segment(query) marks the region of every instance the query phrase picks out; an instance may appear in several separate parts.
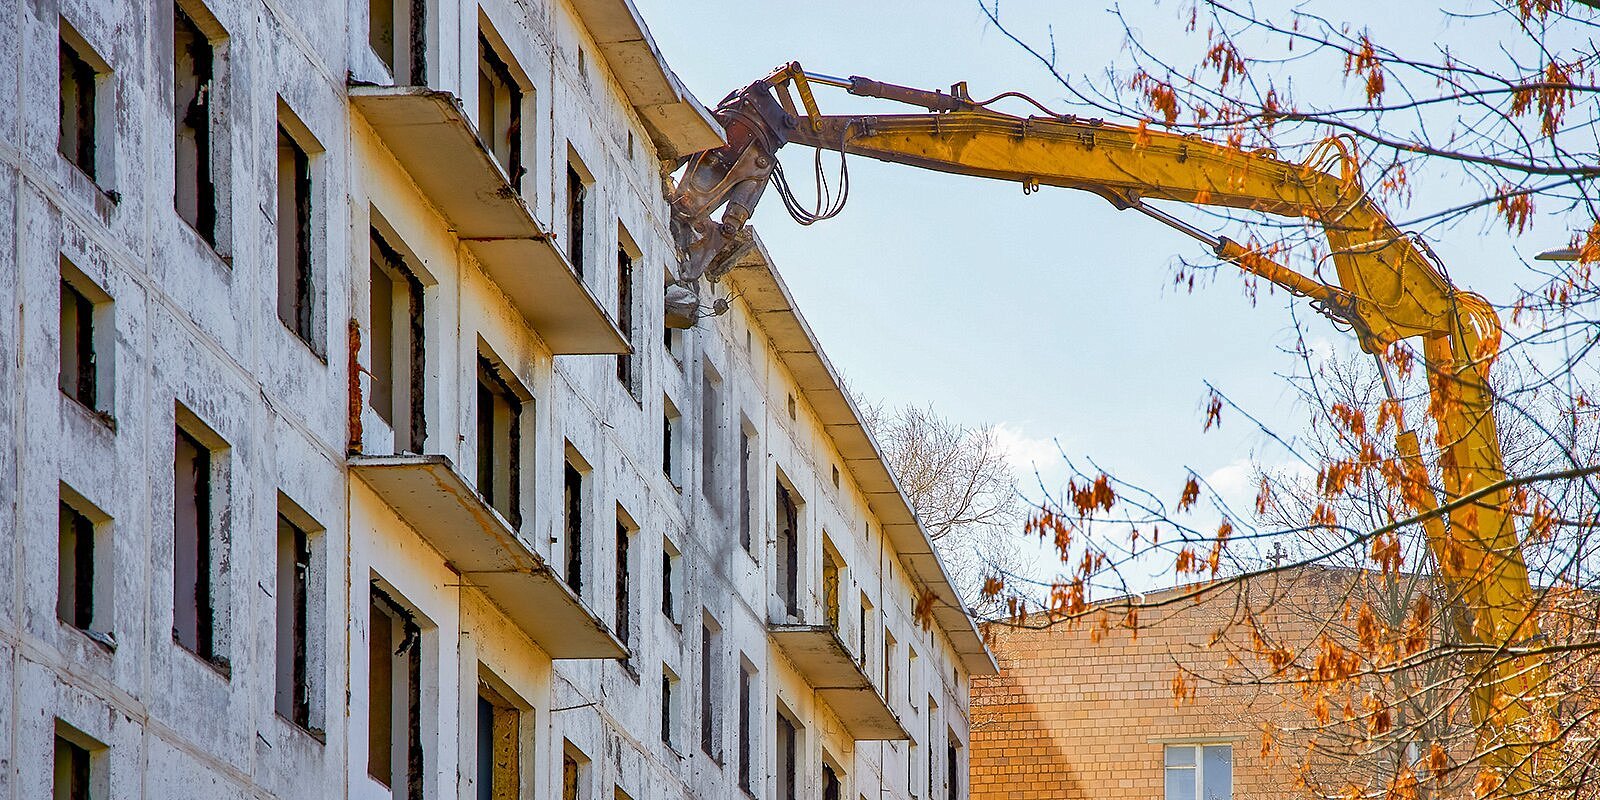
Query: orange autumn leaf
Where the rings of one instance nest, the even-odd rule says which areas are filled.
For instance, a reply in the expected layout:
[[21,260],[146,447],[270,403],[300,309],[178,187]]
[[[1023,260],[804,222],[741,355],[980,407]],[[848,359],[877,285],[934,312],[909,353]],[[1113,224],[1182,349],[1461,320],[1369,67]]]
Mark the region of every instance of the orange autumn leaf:
[[1177,511],[1181,513],[1192,508],[1198,500],[1200,492],[1198,483],[1196,477],[1191,474],[1187,480],[1182,490],[1177,507]]

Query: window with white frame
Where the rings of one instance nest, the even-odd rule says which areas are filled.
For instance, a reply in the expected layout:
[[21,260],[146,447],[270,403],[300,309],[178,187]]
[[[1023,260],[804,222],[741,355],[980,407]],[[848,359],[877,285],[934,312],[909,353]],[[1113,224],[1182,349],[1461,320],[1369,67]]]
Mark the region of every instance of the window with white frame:
[[1169,744],[1165,746],[1165,800],[1231,800],[1233,787],[1233,757],[1231,744],[1209,743]]

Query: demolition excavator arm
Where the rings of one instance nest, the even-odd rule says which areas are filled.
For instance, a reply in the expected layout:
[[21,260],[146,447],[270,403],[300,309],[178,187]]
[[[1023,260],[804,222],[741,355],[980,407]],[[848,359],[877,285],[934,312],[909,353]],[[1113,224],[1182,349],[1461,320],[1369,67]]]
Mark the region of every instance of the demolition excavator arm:
[[[714,113],[726,129],[728,145],[692,156],[669,197],[680,258],[679,280],[668,292],[669,314],[678,325],[693,325],[700,277],[717,280],[752,243],[747,221],[769,183],[786,189],[776,151],[791,143],[950,173],[1022,183],[1025,191],[1047,186],[1084,190],[1167,224],[1210,245],[1216,256],[1307,299],[1324,315],[1351,328],[1365,351],[1376,356],[1389,386],[1383,355],[1401,340],[1420,338],[1437,429],[1443,501],[1432,488],[1415,432],[1401,424],[1396,448],[1408,477],[1405,495],[1422,522],[1462,640],[1492,648],[1516,648],[1538,638],[1529,577],[1504,490],[1495,489],[1506,477],[1495,427],[1487,371],[1498,350],[1501,327],[1485,299],[1454,287],[1419,240],[1399,230],[1360,184],[1355,153],[1347,139],[1329,139],[1303,164],[1193,136],[1051,114],[1023,117],[996,112],[969,97],[962,83],[947,93],[908,88],[857,77],[844,79],[812,74],[792,63],[726,98]],[[1330,283],[1296,272],[1255,249],[1205,233],[1148,205],[1147,200],[1224,207],[1305,220],[1322,228],[1337,279]],[[1472,688],[1472,716],[1492,740],[1495,765],[1512,779],[1525,770],[1526,749],[1515,742],[1536,706],[1545,667],[1530,657],[1488,659]],[[895,101],[926,109],[926,113],[832,116],[819,114],[811,85],[837,86],[855,95]],[[1475,502],[1450,503],[1479,492]]]

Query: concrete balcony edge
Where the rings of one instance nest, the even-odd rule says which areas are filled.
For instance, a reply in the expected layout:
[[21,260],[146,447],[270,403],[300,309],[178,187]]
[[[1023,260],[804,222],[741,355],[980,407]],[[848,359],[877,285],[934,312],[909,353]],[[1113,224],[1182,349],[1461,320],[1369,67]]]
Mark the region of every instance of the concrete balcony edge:
[[490,278],[556,355],[628,353],[631,349],[613,321],[515,189],[497,159],[485,146],[455,95],[426,87],[355,85],[348,87],[350,101],[429,201],[442,214]]
[[854,740],[907,740],[910,736],[873,682],[849,652],[845,644],[831,627],[823,625],[787,624],[768,624],[768,633],[805,680],[831,709]]
[[496,511],[484,501],[445,455],[395,455],[391,456],[353,456],[349,461],[350,474],[371,488],[404,521],[441,554],[451,569],[484,592],[508,617],[554,659],[623,659],[628,651],[574,592],[552,571],[541,556],[526,545]]

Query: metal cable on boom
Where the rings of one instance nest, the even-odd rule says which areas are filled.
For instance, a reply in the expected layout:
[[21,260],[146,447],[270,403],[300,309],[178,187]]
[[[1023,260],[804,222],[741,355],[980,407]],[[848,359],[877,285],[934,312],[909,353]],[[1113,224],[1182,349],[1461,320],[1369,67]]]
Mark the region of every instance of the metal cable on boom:
[[774,157],[772,174],[774,186],[788,213],[798,223],[805,227],[834,217],[843,211],[849,192],[849,178],[848,165],[841,140],[839,151],[840,168],[839,191],[837,198],[833,197],[822,162],[822,153],[820,149],[814,151],[814,176],[817,183],[817,198],[811,210],[803,207],[796,197],[784,171],[782,163]]

